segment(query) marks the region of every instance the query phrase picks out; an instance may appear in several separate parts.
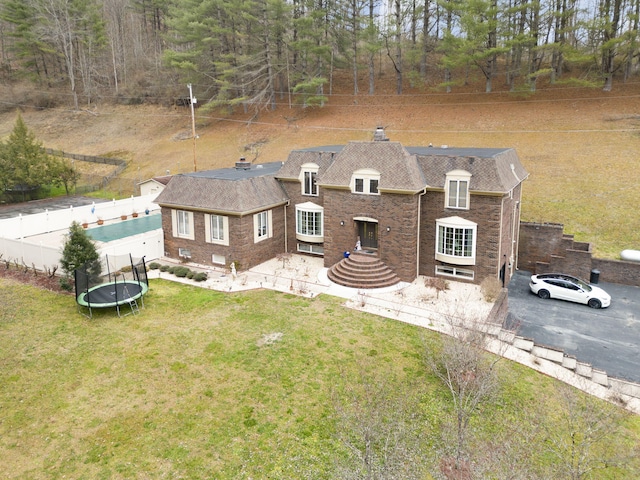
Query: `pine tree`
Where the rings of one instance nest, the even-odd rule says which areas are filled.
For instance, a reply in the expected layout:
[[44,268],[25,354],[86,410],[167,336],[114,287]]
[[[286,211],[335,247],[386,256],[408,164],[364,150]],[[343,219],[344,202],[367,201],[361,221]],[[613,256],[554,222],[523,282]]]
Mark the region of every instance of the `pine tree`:
[[26,191],[34,190],[50,181],[49,175],[50,173],[48,156],[44,151],[41,144],[36,138],[34,133],[29,130],[19,114],[13,130],[7,141],[0,150],[0,186],[5,190],[18,189],[23,192],[23,198]]
[[73,221],[70,227],[69,232],[66,236],[61,258],[60,262],[63,270],[69,279],[77,268],[86,268],[87,275],[92,279],[97,279],[100,275],[102,271],[100,260],[100,255],[97,250],[94,242],[91,238],[78,222]]

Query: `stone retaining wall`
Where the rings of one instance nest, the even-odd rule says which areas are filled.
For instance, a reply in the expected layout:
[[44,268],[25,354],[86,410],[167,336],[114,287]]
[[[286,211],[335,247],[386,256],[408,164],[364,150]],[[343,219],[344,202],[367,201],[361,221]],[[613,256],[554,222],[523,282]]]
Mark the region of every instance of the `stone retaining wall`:
[[594,258],[592,252],[591,244],[582,242],[576,242],[572,236],[564,233],[562,224],[546,223],[532,223],[522,222],[520,226],[520,237],[518,253],[518,268],[533,273],[561,272],[590,280],[592,271],[598,270],[599,281],[636,286],[640,285],[640,263],[626,261]]

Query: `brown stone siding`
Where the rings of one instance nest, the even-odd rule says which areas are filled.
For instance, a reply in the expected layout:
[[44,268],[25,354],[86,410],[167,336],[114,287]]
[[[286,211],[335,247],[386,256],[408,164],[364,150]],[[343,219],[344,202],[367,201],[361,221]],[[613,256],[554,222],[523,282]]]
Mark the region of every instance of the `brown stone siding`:
[[[435,260],[437,230],[436,229],[436,219],[457,216],[475,222],[477,226],[476,251],[476,261],[474,265],[460,267],[474,271],[474,283],[480,284],[485,277],[498,277],[501,261],[500,255],[501,247],[500,239],[501,227],[502,197],[473,195],[470,197],[470,210],[448,209],[444,207],[444,192],[429,192],[423,197],[422,204],[420,275],[434,276],[436,265],[442,263]],[[502,231],[503,235],[510,237],[510,232]],[[504,243],[512,241],[502,239],[503,250]]]
[[273,236],[254,244],[254,230],[253,215],[239,216],[229,216],[229,246],[214,244],[205,241],[205,214],[201,212],[193,212],[195,240],[173,237],[171,209],[162,207],[162,219],[165,249],[165,257],[179,259],[179,248],[190,249],[191,256],[190,262],[208,265],[212,265],[212,254],[224,256],[228,267],[233,261],[237,262],[239,270],[245,270],[275,257],[284,251],[284,207],[275,208],[272,212]]
[[[290,201],[287,210],[287,248],[289,253],[306,254],[306,252],[297,252],[296,225],[296,212],[295,205],[310,202],[322,206],[324,201],[324,192],[322,188],[319,188],[318,196],[312,196],[302,195],[302,186],[300,182],[296,181],[280,181]],[[325,229],[326,227],[326,212],[325,214]]]
[[572,236],[564,233],[563,224],[533,223],[521,222],[520,227],[520,234],[518,268],[536,274],[551,272],[561,272],[590,280],[592,270],[599,270],[599,281],[622,284],[640,286],[640,263],[614,260],[593,258],[590,244],[583,242],[575,242]]
[[[368,217],[378,221],[378,257],[404,281],[413,281],[417,275],[416,262],[417,234],[417,195],[407,195],[383,193],[379,195],[367,195],[353,194],[347,190],[326,190],[324,198],[325,226],[325,267],[329,267],[343,259],[344,252],[353,250],[357,241],[358,231],[354,217]],[[344,220],[344,225],[339,224]]]

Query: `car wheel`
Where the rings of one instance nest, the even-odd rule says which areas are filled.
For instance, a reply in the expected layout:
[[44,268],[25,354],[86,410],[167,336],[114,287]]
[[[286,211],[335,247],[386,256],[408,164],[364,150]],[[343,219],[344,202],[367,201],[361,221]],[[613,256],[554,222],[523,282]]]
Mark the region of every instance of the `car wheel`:
[[538,291],[538,296],[543,299],[548,299],[550,298],[550,294],[548,290],[542,289]]
[[601,308],[601,304],[600,300],[593,298],[588,301],[588,306],[592,308],[597,309]]

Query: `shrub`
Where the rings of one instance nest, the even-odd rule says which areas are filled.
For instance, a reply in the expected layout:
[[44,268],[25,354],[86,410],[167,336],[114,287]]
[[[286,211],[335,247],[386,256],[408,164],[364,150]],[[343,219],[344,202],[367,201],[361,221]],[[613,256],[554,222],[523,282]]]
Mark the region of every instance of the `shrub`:
[[490,302],[494,302],[498,297],[501,291],[502,287],[501,281],[495,277],[486,277],[481,283],[480,288],[485,301]]
[[439,298],[439,294],[441,291],[445,291],[449,289],[449,282],[442,278],[438,277],[426,277],[424,281],[425,287],[432,288],[436,289],[436,298]]
[[148,265],[148,268],[151,270],[161,269],[161,265],[160,264],[156,262],[153,262]]
[[173,268],[173,272],[172,273],[177,277],[182,278],[187,277],[190,271],[189,267],[179,266]]
[[68,292],[72,291],[73,287],[71,283],[69,278],[65,276],[60,278],[60,286],[64,291],[68,291]]
[[424,281],[425,286],[428,287],[433,288],[439,291],[444,291],[449,289],[449,283],[445,279],[438,277],[426,277]]
[[187,274],[186,276],[188,279],[192,279],[195,274],[196,273],[190,270]]
[[160,266],[160,271],[162,272],[166,272],[170,270],[170,267],[167,265],[164,265]]
[[199,282],[207,280],[208,277],[206,272],[199,272],[194,274],[193,279],[194,281]]

